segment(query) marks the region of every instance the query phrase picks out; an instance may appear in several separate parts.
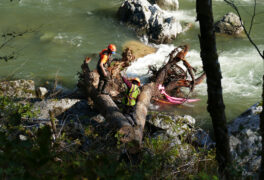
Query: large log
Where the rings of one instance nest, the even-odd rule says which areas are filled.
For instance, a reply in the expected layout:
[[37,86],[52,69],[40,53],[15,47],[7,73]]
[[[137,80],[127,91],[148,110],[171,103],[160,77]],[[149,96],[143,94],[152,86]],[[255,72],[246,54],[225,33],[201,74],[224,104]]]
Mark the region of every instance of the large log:
[[94,106],[98,112],[102,114],[110,124],[112,128],[116,129],[121,135],[121,141],[126,143],[128,142],[132,142],[136,145],[138,145],[135,147],[140,147],[141,140],[136,135],[135,137],[134,129],[123,114],[122,114],[117,106],[109,95],[99,94],[98,93],[91,80],[92,78],[93,72],[91,72],[88,65],[89,61],[89,60],[86,59],[83,63],[81,67],[82,68],[82,72],[81,77],[78,83],[78,86],[84,88],[85,90],[86,95],[92,99],[94,104]]
[[[82,66],[82,74],[80,74],[79,87],[85,87],[86,95],[92,99],[95,107],[117,131],[123,135],[121,142],[133,144],[132,148],[128,148],[129,152],[136,152],[140,149],[142,142],[143,137],[143,133],[145,125],[146,117],[148,113],[148,108],[150,104],[151,98],[159,94],[158,88],[157,88],[159,84],[163,84],[164,80],[168,77],[168,71],[176,62],[170,61],[164,66],[158,70],[155,74],[155,80],[143,86],[141,93],[138,98],[136,108],[136,127],[132,127],[128,120],[126,118],[121,112],[115,103],[110,96],[106,95],[98,94],[94,84],[94,72],[90,71],[88,66],[89,60],[85,60]],[[112,67],[111,72],[115,79],[117,79],[118,69],[121,70],[130,63],[124,63],[127,61],[124,61],[114,67]],[[199,83],[204,79],[205,75],[202,75],[194,81],[194,84]],[[186,81],[190,87],[191,82],[187,81]],[[128,53],[129,57],[133,57]],[[134,59],[135,58],[129,58]]]
[[156,83],[152,82],[143,86],[141,94],[139,95],[136,107],[136,121],[137,125],[135,129],[135,133],[137,137],[138,136],[141,141],[143,137],[143,134],[146,118],[148,112],[148,108],[150,104],[150,101],[155,91],[156,87]]

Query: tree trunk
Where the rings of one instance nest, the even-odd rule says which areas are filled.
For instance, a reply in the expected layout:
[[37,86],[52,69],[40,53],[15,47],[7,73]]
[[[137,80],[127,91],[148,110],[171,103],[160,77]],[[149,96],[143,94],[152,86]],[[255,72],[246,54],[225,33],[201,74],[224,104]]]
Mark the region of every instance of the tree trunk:
[[223,101],[222,92],[221,79],[222,77],[216,48],[215,35],[213,25],[212,0],[197,0],[196,3],[197,19],[200,24],[200,31],[201,35],[199,37],[200,40],[201,56],[203,63],[203,67],[207,77],[208,95],[208,105],[207,109],[211,116],[214,130],[214,134],[216,142],[216,158],[219,164],[219,173],[222,178],[231,179],[228,168],[231,164],[231,157],[229,144],[229,140],[226,123],[225,106]]
[[127,142],[134,142],[137,146],[135,147],[140,147],[141,140],[136,136],[133,128],[124,115],[122,114],[117,106],[109,95],[98,94],[97,90],[96,89],[93,85],[91,79],[92,72],[90,70],[88,65],[89,61],[84,61],[84,62],[81,67],[82,67],[82,79],[83,80],[79,81],[78,87],[84,87],[86,92],[86,95],[92,99],[94,103],[96,110],[102,114],[114,129],[115,129],[123,135],[123,136],[120,141]]
[[263,80],[262,95],[262,112],[260,114],[260,130],[262,138],[262,157],[260,170],[259,177],[260,180],[263,179],[264,179],[264,74],[263,76]]
[[152,83],[154,82],[144,85],[141,93],[138,99],[136,107],[136,120],[137,126],[135,130],[135,134],[142,140],[143,136],[143,134],[146,118],[148,112],[148,108],[150,104],[150,101],[155,91],[156,87],[156,83]]

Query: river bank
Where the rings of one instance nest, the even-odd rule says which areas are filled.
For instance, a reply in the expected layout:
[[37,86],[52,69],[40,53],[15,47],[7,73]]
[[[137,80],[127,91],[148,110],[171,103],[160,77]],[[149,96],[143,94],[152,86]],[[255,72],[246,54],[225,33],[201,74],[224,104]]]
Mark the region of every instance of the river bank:
[[[31,107],[26,112],[20,111],[24,113],[19,121],[19,126],[24,127],[26,131],[36,131],[47,125],[51,127],[53,140],[59,140],[62,134],[66,134],[73,139],[67,143],[74,143],[72,140],[81,140],[81,144],[75,144],[74,146],[81,148],[85,151],[89,151],[94,148],[93,143],[100,145],[98,141],[111,131],[109,124],[102,115],[95,111],[91,103],[84,99],[73,98],[73,94],[60,91],[55,95],[52,88],[48,90],[40,97],[35,96],[41,93],[35,93],[35,87],[33,81],[19,80],[20,81],[1,82],[1,95],[6,95],[1,97],[1,132],[7,132],[3,129],[6,124],[2,124],[8,117],[6,113],[12,111],[12,107],[17,106],[21,106]],[[202,147],[205,152],[213,150],[215,145],[213,141],[205,131],[195,124],[196,120],[192,117],[188,115],[180,116],[173,113],[165,113],[149,112],[147,119],[147,123],[143,142],[144,146],[155,139],[159,141],[163,145],[159,148],[164,148],[164,143],[169,143],[169,151],[177,149],[178,154],[170,157],[175,160],[181,158],[183,165],[187,160],[195,163],[188,165],[192,170],[185,173],[193,173],[194,164],[198,163],[200,159],[192,159],[198,154],[202,155],[197,150]],[[256,177],[260,163],[261,139],[259,132],[259,113],[261,112],[260,105],[255,105],[236,119],[232,124],[229,124],[229,128],[231,152],[233,156],[238,175],[241,173],[242,176]],[[22,142],[29,138],[28,133],[24,134],[21,130],[18,137]],[[3,84],[10,88],[4,90]],[[211,164],[213,159],[210,159],[207,163]],[[12,99],[8,100],[7,93]],[[109,135],[110,139],[115,137]],[[9,101],[12,105],[10,107]],[[211,171],[210,167],[208,170]]]

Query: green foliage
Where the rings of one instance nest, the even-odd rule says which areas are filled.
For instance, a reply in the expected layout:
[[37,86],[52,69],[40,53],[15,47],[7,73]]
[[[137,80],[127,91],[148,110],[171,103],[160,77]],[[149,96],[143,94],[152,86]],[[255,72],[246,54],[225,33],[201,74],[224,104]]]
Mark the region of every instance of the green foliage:
[[53,153],[51,147],[51,136],[50,127],[45,126],[39,129],[36,134],[36,137],[32,138],[28,138],[24,140],[21,140],[19,135],[24,134],[26,135],[26,132],[22,129],[14,128],[10,131],[8,127],[5,132],[0,132],[0,152],[1,150],[0,157],[1,161],[0,162],[0,175],[1,179],[20,179],[35,178],[39,178],[49,172],[44,169],[49,169],[52,164]]
[[31,118],[36,114],[32,111],[31,110],[31,106],[29,103],[23,104],[14,102],[13,100],[6,96],[0,96],[0,110],[1,114],[0,115],[0,119],[2,116],[2,119],[5,123],[6,125],[10,124],[9,125],[15,126],[20,124],[22,118]]
[[208,173],[203,172],[199,172],[201,173],[197,173],[199,174],[194,176],[192,174],[191,176],[190,174],[189,179],[194,180],[219,180],[219,178],[217,176],[213,175],[212,176],[207,174]]
[[[200,148],[196,148],[185,142],[183,138],[180,145],[174,145],[174,138],[168,137],[164,138],[160,137],[152,138],[148,137],[144,138],[141,152],[134,154],[129,154],[126,149],[128,146],[121,143],[122,135],[117,133],[108,134],[100,133],[92,126],[83,127],[83,135],[73,135],[72,129],[69,125],[69,129],[65,128],[55,140],[53,137],[53,132],[50,126],[43,126],[39,128],[25,128],[21,119],[34,116],[30,104],[24,103],[25,104],[18,103],[6,97],[0,97],[0,175],[0,179],[123,179],[207,179],[213,179],[217,180],[216,173],[217,167],[214,150],[210,151]],[[116,141],[112,142],[115,136]],[[88,143],[88,147],[84,145]],[[69,122],[70,124],[75,122]]]

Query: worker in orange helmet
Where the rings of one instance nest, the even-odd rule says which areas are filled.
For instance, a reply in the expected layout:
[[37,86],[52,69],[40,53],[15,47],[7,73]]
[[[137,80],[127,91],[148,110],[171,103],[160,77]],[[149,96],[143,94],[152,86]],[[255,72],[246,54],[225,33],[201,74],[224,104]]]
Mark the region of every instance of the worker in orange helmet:
[[102,50],[99,55],[99,60],[97,66],[97,70],[100,76],[100,78],[98,88],[98,92],[104,94],[108,94],[107,90],[106,92],[106,87],[108,86],[110,79],[110,77],[106,70],[109,65],[110,65],[109,60],[111,56],[111,55],[116,53],[116,46],[113,44],[109,44],[107,48]]

